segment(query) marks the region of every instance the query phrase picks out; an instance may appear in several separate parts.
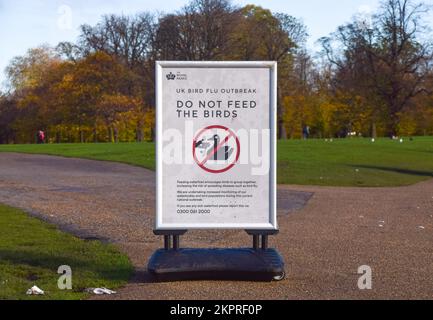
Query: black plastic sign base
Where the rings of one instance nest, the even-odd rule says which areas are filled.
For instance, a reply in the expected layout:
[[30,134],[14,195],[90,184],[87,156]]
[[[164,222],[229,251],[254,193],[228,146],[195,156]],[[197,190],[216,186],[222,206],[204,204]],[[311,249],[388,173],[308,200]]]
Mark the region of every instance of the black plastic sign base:
[[283,259],[275,249],[238,249],[182,249],[172,250],[161,249],[156,251],[151,258],[148,265],[148,271],[155,277],[156,281],[163,282],[167,282],[193,280],[230,280],[253,281],[281,281],[285,276]]

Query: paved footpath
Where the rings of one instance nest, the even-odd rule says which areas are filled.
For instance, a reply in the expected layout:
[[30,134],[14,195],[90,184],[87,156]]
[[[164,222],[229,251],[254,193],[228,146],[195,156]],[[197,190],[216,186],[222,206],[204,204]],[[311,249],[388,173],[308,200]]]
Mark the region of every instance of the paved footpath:
[[[154,283],[146,271],[146,265],[151,253],[162,245],[162,239],[153,235],[155,174],[149,170],[115,163],[37,155],[0,153],[0,202],[21,208],[83,238],[103,240],[113,242],[128,254],[136,269],[134,279],[115,296],[95,297],[101,299],[333,299],[419,298],[433,299],[433,179],[413,186],[397,188],[355,188],[284,186],[278,187],[279,223],[281,231],[278,236],[270,239],[270,245],[276,247],[285,258],[287,279],[271,283],[204,281],[169,283]],[[242,231],[193,231],[182,238],[181,245],[189,247],[242,247],[250,245],[251,239]],[[362,291],[357,288],[358,277],[357,270],[360,265],[369,265],[373,272],[373,290]]]

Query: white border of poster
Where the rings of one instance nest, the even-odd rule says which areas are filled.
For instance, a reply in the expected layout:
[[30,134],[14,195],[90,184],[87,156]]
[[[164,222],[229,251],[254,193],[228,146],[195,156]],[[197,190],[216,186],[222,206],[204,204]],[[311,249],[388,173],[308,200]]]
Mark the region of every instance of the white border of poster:
[[[257,230],[278,230],[277,217],[277,208],[276,185],[277,181],[276,172],[276,148],[277,134],[276,130],[277,112],[277,63],[265,61],[232,62],[202,62],[180,61],[156,61],[155,77],[156,91],[156,172],[157,176],[156,193],[156,217],[155,230],[181,230],[214,229],[234,229]],[[269,181],[270,185],[269,214],[269,219],[268,223],[253,224],[214,223],[208,224],[164,224],[162,219],[163,215],[162,209],[162,197],[163,191],[162,178],[163,174],[162,155],[162,145],[161,141],[162,133],[162,118],[163,98],[162,94],[163,78],[163,72],[164,68],[268,68],[271,74],[270,79],[270,100],[269,104],[270,122],[270,162]]]

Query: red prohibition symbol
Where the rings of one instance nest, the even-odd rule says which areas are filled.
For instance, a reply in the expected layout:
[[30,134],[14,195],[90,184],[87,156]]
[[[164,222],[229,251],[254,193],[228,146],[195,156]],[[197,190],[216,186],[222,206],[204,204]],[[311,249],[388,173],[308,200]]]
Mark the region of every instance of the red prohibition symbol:
[[[214,125],[202,129],[196,136],[193,141],[192,149],[194,159],[198,166],[207,172],[215,174],[218,174],[226,172],[233,168],[238,161],[240,156],[240,144],[239,139],[233,131],[226,127],[219,125]],[[217,162],[222,161],[222,167],[216,168],[212,168],[210,164],[212,162]],[[226,134],[225,138],[221,140],[221,138],[215,131],[221,132]],[[197,155],[198,150],[201,150],[203,156],[200,160]],[[234,160],[229,162],[228,161],[234,151],[235,153]],[[206,136],[211,137],[206,140]],[[233,145],[231,147],[226,145]]]

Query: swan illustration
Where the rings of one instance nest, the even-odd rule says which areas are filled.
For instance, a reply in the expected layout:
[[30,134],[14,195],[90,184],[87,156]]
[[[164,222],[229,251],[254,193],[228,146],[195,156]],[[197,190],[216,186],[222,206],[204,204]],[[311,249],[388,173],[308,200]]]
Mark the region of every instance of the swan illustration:
[[[224,160],[222,161],[227,161],[233,152],[233,148],[228,146],[224,146],[220,148],[213,154],[213,156],[212,157],[214,161],[219,161]],[[220,143],[221,140],[219,135],[215,134],[212,138],[208,139],[208,141],[212,141],[213,139],[213,147],[208,150],[207,153],[208,155],[212,153],[217,147]]]

